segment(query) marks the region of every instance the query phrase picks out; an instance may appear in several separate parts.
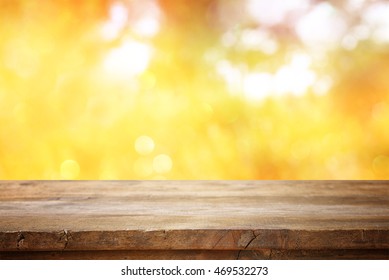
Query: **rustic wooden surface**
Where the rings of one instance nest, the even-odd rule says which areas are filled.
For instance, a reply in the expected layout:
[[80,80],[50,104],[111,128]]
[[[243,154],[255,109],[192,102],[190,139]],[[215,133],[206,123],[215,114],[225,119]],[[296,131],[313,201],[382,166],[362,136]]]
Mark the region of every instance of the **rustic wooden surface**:
[[276,259],[299,258],[362,258],[389,259],[389,181],[0,181],[0,258],[103,258],[156,258],[207,258],[211,259],[248,258]]
[[137,260],[146,260],[150,259],[157,260],[201,260],[205,259],[210,260],[250,260],[254,259],[271,260],[288,260],[292,259],[307,260],[326,260],[330,259],[345,260],[355,259],[374,260],[388,259],[388,250],[371,250],[284,250],[262,249],[260,250],[146,250],[132,251],[122,250],[94,251],[43,251],[14,251],[0,252],[0,259],[9,259],[18,260],[31,259],[40,260],[44,259],[67,260]]

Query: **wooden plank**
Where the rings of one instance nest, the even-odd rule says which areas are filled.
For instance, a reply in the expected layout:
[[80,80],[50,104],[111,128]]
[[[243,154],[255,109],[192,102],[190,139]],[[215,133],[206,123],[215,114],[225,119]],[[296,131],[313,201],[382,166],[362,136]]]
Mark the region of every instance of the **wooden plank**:
[[285,250],[260,249],[262,250],[243,250],[239,251],[221,250],[152,250],[134,251],[120,250],[98,251],[16,251],[0,252],[0,259],[17,260],[51,260],[49,259],[58,260],[200,260],[204,259],[211,260],[238,260],[236,259],[247,260],[257,259],[264,260],[324,260],[389,260],[389,249],[379,250]]
[[50,251],[52,252],[39,251],[0,252],[0,259],[17,260],[39,260],[43,259],[66,260],[86,260],[90,259],[95,260],[172,260],[200,260],[204,259],[213,260],[236,260],[238,257],[239,251],[211,250],[206,251],[196,250],[146,250],[139,251],[117,250],[112,250],[108,251]]
[[247,260],[259,259],[272,260],[389,260],[389,249],[377,250],[309,250],[283,250],[264,249],[260,250],[248,250],[240,251],[238,259]]
[[182,230],[160,231],[138,231],[134,230],[128,231],[76,231],[58,232],[26,231],[1,233],[0,238],[0,249],[9,251],[18,250],[137,250],[241,250],[269,248],[274,249],[304,250],[323,249],[378,249],[389,248],[389,236],[388,231],[380,230],[331,230],[313,231],[291,230],[270,230],[266,229],[253,231],[241,230],[231,230],[221,229],[219,230]]
[[40,251],[163,250],[229,250],[261,250],[265,249],[280,250],[389,250],[389,181],[0,181],[0,251]]

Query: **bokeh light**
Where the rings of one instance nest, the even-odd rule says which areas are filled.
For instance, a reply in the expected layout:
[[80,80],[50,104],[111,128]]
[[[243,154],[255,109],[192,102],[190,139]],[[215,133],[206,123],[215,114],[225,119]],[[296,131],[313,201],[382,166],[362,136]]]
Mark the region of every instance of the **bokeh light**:
[[0,179],[303,179],[389,179],[389,4],[382,0],[334,0],[330,1],[300,0],[245,0],[239,1],[215,0],[183,1],[161,0],[68,0],[48,1],[0,0]]
[[168,155],[163,154],[156,156],[153,160],[153,167],[155,172],[159,174],[164,174],[170,172],[170,171],[172,168],[172,162],[171,158]]
[[141,136],[137,138],[135,142],[135,150],[141,155],[146,155],[151,153],[152,152],[153,152],[155,144],[154,143],[153,139],[147,136]]

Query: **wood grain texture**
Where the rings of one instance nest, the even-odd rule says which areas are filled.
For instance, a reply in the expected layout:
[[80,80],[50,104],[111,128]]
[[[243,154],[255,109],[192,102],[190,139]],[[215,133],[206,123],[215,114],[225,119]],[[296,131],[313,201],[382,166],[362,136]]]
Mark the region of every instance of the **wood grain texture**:
[[370,260],[376,260],[389,259],[389,250],[294,250],[284,250],[263,249],[259,250],[242,250],[238,251],[224,250],[156,250],[134,251],[119,250],[99,251],[14,251],[0,252],[0,259],[17,260],[23,260],[27,259],[32,260],[92,260],[147,260],[151,259],[156,260],[201,260],[205,259],[210,260],[251,260],[255,259],[268,260],[339,260],[353,260],[357,259]]
[[1,259],[5,253],[33,251],[50,252],[87,251],[176,251],[209,252],[228,251],[241,256],[264,257],[264,252],[289,252],[291,257],[298,257],[290,252],[348,250],[343,252],[370,252],[374,250],[380,256],[388,255],[389,245],[389,181],[0,181],[0,245]]

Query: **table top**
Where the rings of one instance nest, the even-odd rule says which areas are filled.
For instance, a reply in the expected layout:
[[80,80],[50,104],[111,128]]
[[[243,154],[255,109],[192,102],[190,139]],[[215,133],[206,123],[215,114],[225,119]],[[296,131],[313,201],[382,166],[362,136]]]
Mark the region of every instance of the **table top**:
[[0,251],[27,250],[177,250],[185,249],[204,250],[234,250],[270,248],[279,249],[389,249],[389,181],[0,181]]

